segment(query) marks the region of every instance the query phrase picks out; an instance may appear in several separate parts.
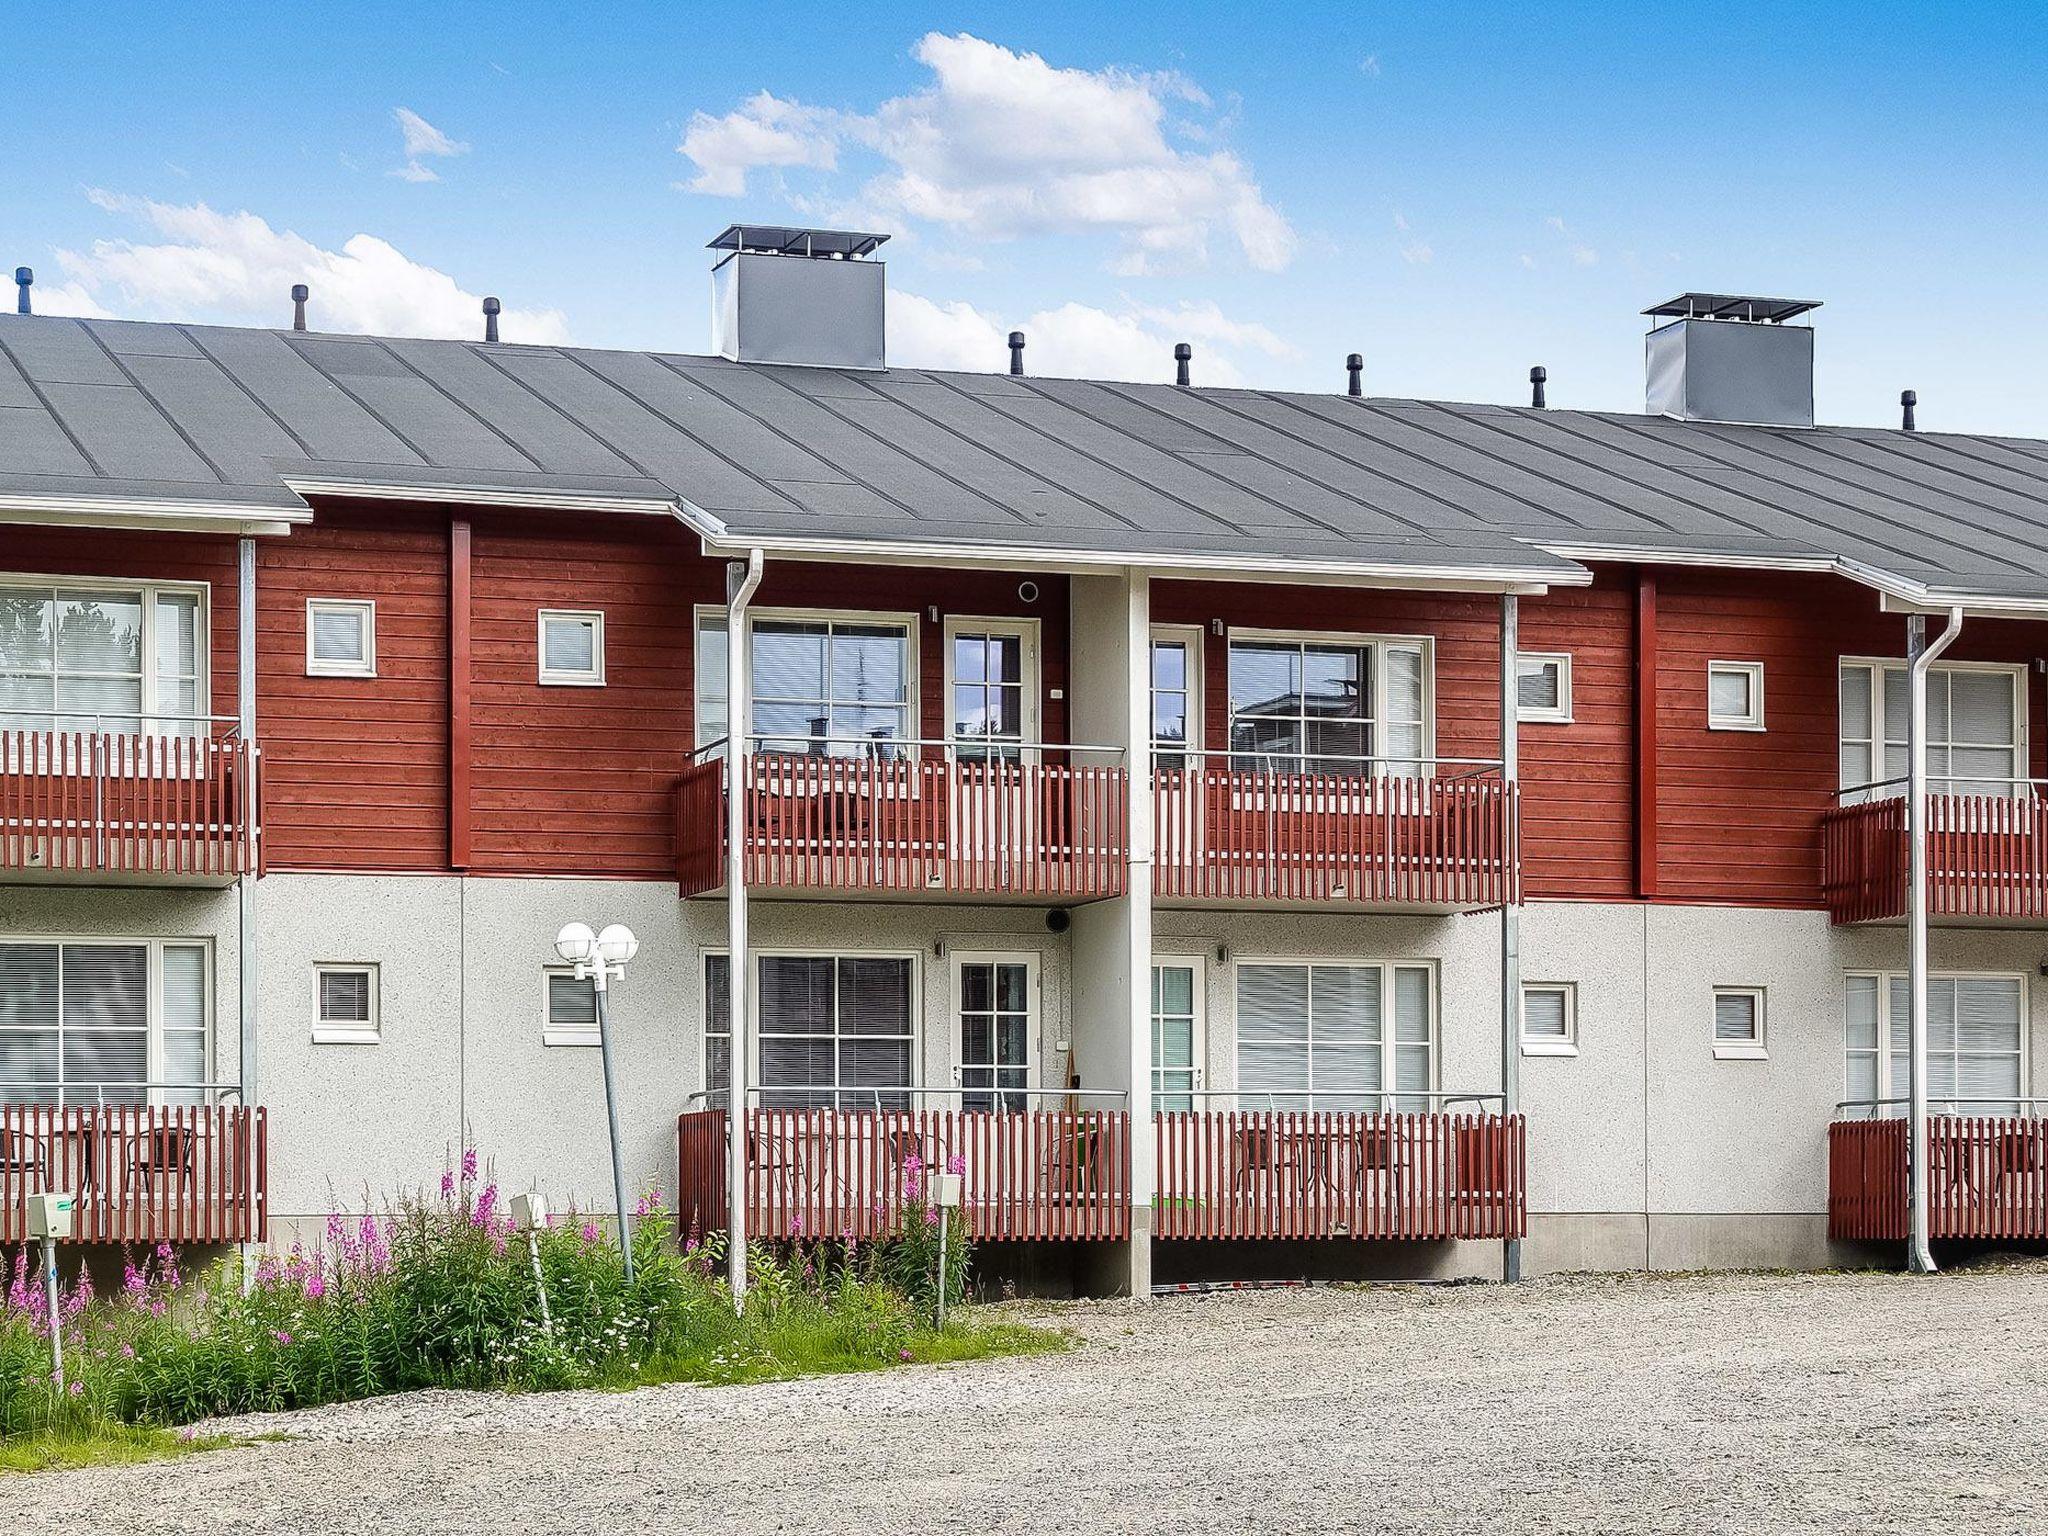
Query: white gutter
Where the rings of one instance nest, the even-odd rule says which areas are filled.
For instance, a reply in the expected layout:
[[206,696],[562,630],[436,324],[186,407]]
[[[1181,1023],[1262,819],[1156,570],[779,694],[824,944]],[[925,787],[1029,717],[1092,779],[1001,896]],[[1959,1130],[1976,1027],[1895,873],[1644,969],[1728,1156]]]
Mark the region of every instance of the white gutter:
[[274,536],[288,534],[293,526],[312,522],[312,509],[178,499],[160,500],[123,497],[0,495],[0,523],[92,528],[97,527]]
[[297,494],[377,500],[422,501],[505,508],[674,516],[677,508],[673,498],[491,484],[408,484],[400,482],[359,482],[341,479],[285,475],[282,482]]
[[763,577],[764,557],[760,549],[749,550],[744,567],[735,562],[728,567],[726,687],[727,733],[725,756],[725,832],[728,921],[728,1224],[727,1229],[729,1286],[735,1310],[743,1309],[747,1282],[747,1244],[746,1223],[747,1165],[746,1086],[749,1058],[748,1002],[751,965],[748,928],[749,912],[745,873],[747,760],[750,755],[751,721],[750,651],[746,624],[749,605]]
[[1926,680],[1931,667],[1960,634],[1964,616],[1961,607],[1950,608],[1945,629],[1930,645],[1926,640],[1925,618],[1917,615],[1909,620],[1908,831],[1908,966],[1910,1001],[1909,1088],[1910,1144],[1910,1213],[1909,1268],[1918,1273],[1935,1273],[1936,1266],[1931,1253],[1929,1199],[1931,1184],[1929,1173],[1930,1140],[1927,1085],[1928,1016],[1927,956],[1928,934],[1927,889]]

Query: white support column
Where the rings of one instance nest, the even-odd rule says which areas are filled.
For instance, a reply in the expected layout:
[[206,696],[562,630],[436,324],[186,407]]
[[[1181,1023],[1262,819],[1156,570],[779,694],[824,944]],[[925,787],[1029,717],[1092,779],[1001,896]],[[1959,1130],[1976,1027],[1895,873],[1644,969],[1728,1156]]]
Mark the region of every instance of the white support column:
[[1933,663],[1958,637],[1963,621],[1962,609],[1950,609],[1946,627],[1930,646],[1923,615],[1908,617],[1908,680],[1909,686],[1907,799],[1908,823],[1907,960],[1910,1006],[1909,1065],[1909,1268],[1916,1273],[1934,1273],[1928,1203],[1930,1146],[1927,1086],[1928,1003],[1927,964],[1928,936],[1927,890],[1926,677]]
[[1129,861],[1127,888],[1129,1095],[1131,1166],[1131,1295],[1139,1300],[1149,1297],[1151,1282],[1151,1243],[1157,1181],[1156,1143],[1151,1096],[1151,981],[1153,946],[1154,842],[1154,802],[1151,742],[1151,637],[1149,575],[1140,569],[1129,572],[1125,596],[1125,724],[1122,738],[1127,764]]
[[[1519,1079],[1521,994],[1520,911],[1516,890],[1511,889],[1501,908],[1500,994],[1502,1113],[1510,1116],[1520,1109]],[[1511,791],[1518,781],[1518,676],[1519,624],[1518,597],[1504,594],[1501,599],[1500,640],[1500,741],[1501,773],[1504,790]],[[1510,1238],[1503,1243],[1502,1281],[1512,1283],[1521,1279],[1521,1240]],[[1509,841],[1509,855],[1519,857],[1519,839]],[[1514,882],[1514,870],[1507,875]]]
[[[246,869],[237,880],[237,989],[239,1057],[236,1076],[242,1105],[252,1111],[259,1105],[256,910],[256,871]],[[237,547],[237,727],[255,775],[259,799],[247,812],[260,817],[260,790],[263,776],[256,741],[257,661],[255,613],[256,599],[256,544],[253,536],[240,536]],[[252,1244],[241,1245],[245,1287],[253,1284],[255,1259]]]
[[746,882],[746,788],[751,747],[751,675],[747,612],[765,567],[761,550],[752,550],[744,564],[734,561],[727,566],[725,835],[728,920],[728,1222],[727,1226],[729,1287],[736,1310],[744,1307],[747,1278],[747,1078],[751,1058],[749,909]]

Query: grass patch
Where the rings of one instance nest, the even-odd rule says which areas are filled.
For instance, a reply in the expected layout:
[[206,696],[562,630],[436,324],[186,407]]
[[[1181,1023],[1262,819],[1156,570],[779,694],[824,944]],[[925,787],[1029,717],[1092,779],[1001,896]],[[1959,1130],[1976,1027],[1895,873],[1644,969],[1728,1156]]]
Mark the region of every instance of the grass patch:
[[225,1436],[191,1436],[164,1429],[97,1421],[43,1429],[32,1434],[0,1440],[0,1475],[131,1464],[158,1460],[245,1443]]

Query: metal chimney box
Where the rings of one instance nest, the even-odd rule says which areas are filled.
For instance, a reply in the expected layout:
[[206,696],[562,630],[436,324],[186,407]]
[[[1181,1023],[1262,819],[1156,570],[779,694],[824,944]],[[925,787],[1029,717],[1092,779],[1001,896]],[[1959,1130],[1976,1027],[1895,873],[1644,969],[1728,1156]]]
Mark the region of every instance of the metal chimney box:
[[1811,327],[1786,323],[1819,307],[1818,302],[1711,294],[1685,294],[1643,312],[1666,320],[1646,337],[1646,410],[1683,420],[1810,427],[1814,420],[1813,393],[1814,332]]
[[869,369],[885,368],[885,263],[868,258],[889,236],[875,233],[734,225],[710,242],[710,248],[725,252],[714,267],[713,344],[719,354],[733,361]]

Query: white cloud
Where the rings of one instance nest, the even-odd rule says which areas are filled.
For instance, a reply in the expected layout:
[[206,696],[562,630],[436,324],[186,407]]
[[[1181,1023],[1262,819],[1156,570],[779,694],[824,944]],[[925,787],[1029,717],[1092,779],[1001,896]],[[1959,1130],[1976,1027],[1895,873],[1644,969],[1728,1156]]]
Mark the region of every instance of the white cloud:
[[1173,344],[1179,341],[1201,342],[1194,364],[1196,377],[1204,384],[1226,386],[1244,383],[1244,375],[1231,354],[1249,350],[1276,357],[1293,357],[1297,351],[1264,326],[1231,320],[1213,303],[1165,308],[1131,304],[1116,312],[1071,302],[1036,314],[1015,327],[962,302],[935,302],[913,293],[892,293],[888,312],[890,361],[895,365],[991,372],[1008,368],[1007,334],[1013,327],[1027,332],[1027,366],[1031,374],[1165,383],[1174,377]]
[[1550,216],[1544,221],[1547,227],[1566,241],[1569,258],[1575,265],[1586,266],[1597,264],[1599,257],[1598,250],[1580,240],[1577,232],[1560,216]]
[[35,314],[95,319],[113,318],[110,312],[101,306],[84,287],[77,283],[49,283],[39,280],[32,285],[32,307]]
[[1426,265],[1433,262],[1433,248],[1425,241],[1414,241],[1403,246],[1400,253],[1404,262],[1411,265]]
[[1255,269],[1277,271],[1290,264],[1298,240],[1286,217],[1269,203],[1248,166],[1228,150],[1188,151],[1169,139],[1212,139],[1219,125],[1170,122],[1170,107],[1210,108],[1209,100],[1195,84],[1178,75],[1062,68],[972,36],[931,33],[919,41],[914,55],[934,76],[921,91],[883,101],[869,114],[832,112],[761,92],[725,116],[694,115],[677,149],[698,168],[687,189],[722,196],[742,195],[752,169],[836,171],[843,152],[857,152],[878,165],[861,190],[862,202],[888,216],[946,226],[964,237],[994,241],[1048,233],[1101,233],[1118,240],[1111,269],[1133,275],[1202,264],[1213,233],[1229,239]]
[[1381,64],[1377,54],[1370,54],[1361,59],[1359,67],[1361,72],[1369,77],[1378,78],[1382,72]]
[[[288,320],[290,287],[303,281],[312,289],[311,324],[331,331],[433,337],[480,337],[482,295],[470,292],[441,270],[413,261],[382,238],[354,234],[337,250],[327,250],[288,230],[276,230],[253,212],[220,213],[204,204],[176,205],[93,190],[87,194],[101,210],[142,225],[155,238],[98,240],[86,251],[59,250],[57,258],[79,299],[99,307],[115,302],[122,316],[276,326]],[[506,309],[500,320],[510,342],[557,343],[568,341],[568,323],[557,309]]]
[[389,172],[391,176],[410,182],[418,183],[439,181],[439,175],[424,163],[424,159],[452,157],[467,153],[470,148],[468,143],[454,140],[413,111],[403,106],[393,109],[393,118],[401,132],[406,164]]

